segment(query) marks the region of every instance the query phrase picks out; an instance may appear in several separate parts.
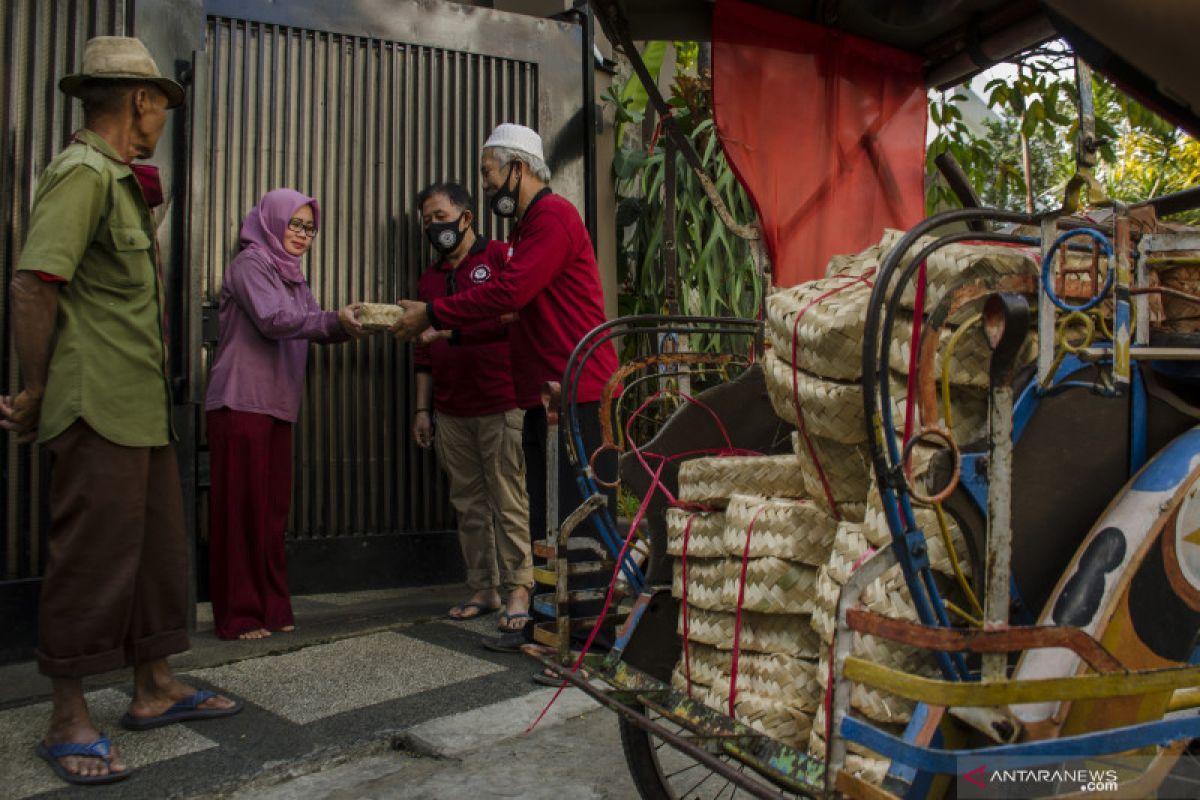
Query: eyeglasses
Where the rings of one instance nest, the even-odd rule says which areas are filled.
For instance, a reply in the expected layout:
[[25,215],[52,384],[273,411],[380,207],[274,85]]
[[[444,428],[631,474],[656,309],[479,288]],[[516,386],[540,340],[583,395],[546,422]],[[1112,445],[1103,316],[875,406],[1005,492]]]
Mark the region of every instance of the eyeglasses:
[[317,233],[317,229],[315,225],[311,223],[307,223],[298,218],[291,218],[287,224],[287,228],[291,231],[298,234],[303,234],[310,238],[315,238]]

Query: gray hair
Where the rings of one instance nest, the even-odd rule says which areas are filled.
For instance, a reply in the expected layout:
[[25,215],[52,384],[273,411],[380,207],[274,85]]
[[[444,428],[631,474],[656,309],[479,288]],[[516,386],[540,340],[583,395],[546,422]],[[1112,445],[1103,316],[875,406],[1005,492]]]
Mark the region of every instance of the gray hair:
[[542,159],[525,152],[507,147],[493,146],[485,149],[490,152],[492,157],[497,160],[502,168],[514,161],[519,161],[525,163],[533,174],[542,181],[548,183],[551,179],[551,171]]

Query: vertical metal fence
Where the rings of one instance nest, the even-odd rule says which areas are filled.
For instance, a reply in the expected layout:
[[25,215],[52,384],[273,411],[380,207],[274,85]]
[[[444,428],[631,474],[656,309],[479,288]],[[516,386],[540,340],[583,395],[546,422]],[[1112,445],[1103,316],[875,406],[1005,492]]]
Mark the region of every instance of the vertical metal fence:
[[[123,35],[131,28],[131,3],[124,0],[5,0],[0,15],[0,195],[0,265],[3,278],[0,311],[0,394],[9,394],[19,389],[19,375],[10,331],[8,286],[25,236],[30,202],[38,175],[82,123],[81,106],[58,92],[57,81],[79,67],[84,41],[95,35]],[[40,576],[43,567],[44,513],[47,465],[37,448],[15,446],[10,436],[2,435],[0,445],[0,581]]]
[[[203,300],[217,302],[225,265],[236,251],[240,220],[265,191],[286,185],[315,197],[322,206],[322,229],[304,265],[317,301],[330,310],[353,301],[389,302],[414,295],[416,280],[431,256],[419,226],[415,194],[432,181],[461,180],[476,197],[476,216],[487,236],[503,236],[491,214],[481,212],[476,156],[491,126],[503,120],[538,126],[537,64],[371,38],[210,16],[206,42],[210,112],[207,152],[207,216]],[[294,539],[450,529],[452,520],[444,486],[431,454],[414,447],[409,432],[413,399],[409,348],[381,335],[355,343],[313,348],[295,445],[293,505],[287,534]]]

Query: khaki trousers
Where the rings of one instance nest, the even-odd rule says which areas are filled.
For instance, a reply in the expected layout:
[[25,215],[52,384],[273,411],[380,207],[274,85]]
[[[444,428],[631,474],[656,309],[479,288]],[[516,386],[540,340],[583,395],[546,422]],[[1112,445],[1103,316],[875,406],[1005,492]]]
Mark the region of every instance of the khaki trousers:
[[125,447],[109,442],[80,419],[44,446],[51,456],[50,523],[47,566],[41,589],[37,657],[40,672],[54,678],[78,678],[144,662],[187,650],[189,559],[182,509],[181,485],[173,446]]
[[517,587],[531,588],[533,583],[529,528],[529,508],[524,486],[525,472],[521,441],[524,411],[515,410],[478,417],[459,417],[438,413],[435,446],[439,462],[449,478],[450,499],[457,515],[460,542],[466,566],[467,582],[473,590],[500,588],[506,593]]

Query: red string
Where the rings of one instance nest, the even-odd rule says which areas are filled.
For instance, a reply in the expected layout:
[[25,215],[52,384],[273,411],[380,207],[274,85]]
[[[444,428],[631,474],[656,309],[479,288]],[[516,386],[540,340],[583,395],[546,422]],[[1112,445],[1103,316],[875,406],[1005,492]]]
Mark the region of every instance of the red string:
[[[609,583],[604,603],[598,618],[571,670],[572,674],[577,673],[603,624],[612,603],[616,583],[630,545],[648,508],[654,492],[650,491],[646,496],[631,523],[629,532],[617,557],[612,577]],[[531,725],[526,729],[525,733],[531,732],[548,712],[568,684],[565,678],[550,700]],[[656,483],[666,463],[664,460],[654,476]],[[558,631],[559,636],[569,636],[570,632]]]
[[807,304],[798,312],[793,325],[791,341],[792,389],[793,403],[797,418],[798,429],[810,458],[817,472],[824,493],[832,514],[837,521],[841,521],[840,513],[825,471],[817,455],[808,432],[798,393],[798,369],[795,365],[797,360],[798,350],[797,334],[800,321],[809,310],[824,300],[860,283],[869,287],[873,285],[868,279],[876,270],[872,268],[861,276],[855,277],[845,284],[822,294]]
[[734,716],[739,665],[742,619],[748,558],[753,528],[760,514],[768,507],[765,503],[757,507],[747,528],[746,537],[742,559],[737,605],[736,609],[730,682],[729,705],[729,716]]
[[913,321],[910,348],[909,368],[906,389],[905,421],[904,425],[903,442],[907,446],[911,436],[913,423],[916,394],[915,388],[918,374],[919,352],[919,347],[927,286],[926,262],[922,261],[919,267],[919,273],[914,306],[915,310]]
[[696,514],[692,513],[688,518],[684,529],[681,559],[681,578],[682,582],[681,599],[681,611],[683,627],[683,650],[686,682],[688,698],[692,698],[692,683],[690,665],[690,659],[689,636],[690,632],[688,602],[688,580],[687,557],[691,530]]
[[[688,454],[679,454],[669,457],[652,453],[644,454],[659,459],[658,467],[652,470],[632,436],[632,425],[653,400],[664,394],[664,390],[656,393],[646,400],[631,416],[626,426],[627,441],[640,462],[651,476],[651,484],[632,522],[615,564],[601,611],[571,670],[572,674],[577,673],[603,624],[611,607],[615,589],[627,552],[656,492],[662,491],[672,505],[689,506],[698,511],[712,510],[699,504],[679,503],[661,481],[661,474],[667,464],[677,460]],[[692,453],[743,454],[762,455],[753,451],[746,451],[734,448],[727,430],[717,415],[703,403],[683,393],[677,393],[688,402],[706,411],[716,424],[727,445],[726,449],[690,451]],[[549,711],[569,682],[564,679],[550,700],[524,733],[532,732]],[[687,630],[685,621],[685,648]],[[686,578],[683,585],[686,591]]]

